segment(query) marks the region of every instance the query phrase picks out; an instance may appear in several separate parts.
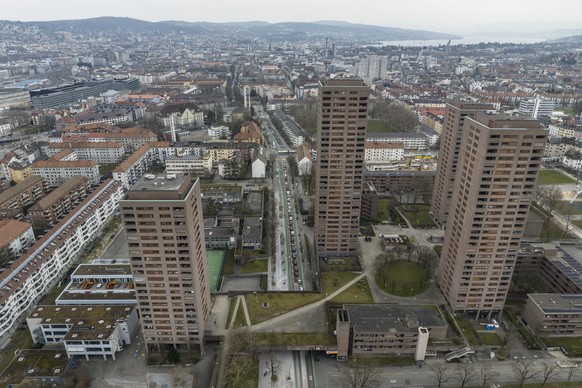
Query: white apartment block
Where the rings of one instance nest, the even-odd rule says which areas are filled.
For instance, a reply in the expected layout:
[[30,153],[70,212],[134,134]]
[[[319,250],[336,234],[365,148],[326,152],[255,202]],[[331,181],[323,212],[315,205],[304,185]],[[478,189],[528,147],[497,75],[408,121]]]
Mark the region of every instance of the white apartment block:
[[0,273],[0,345],[9,339],[9,334],[17,325],[22,317],[63,275],[88,243],[100,235],[103,227],[107,224],[118,210],[119,201],[125,194],[123,186],[119,182],[112,180],[108,180],[101,185],[71,212],[31,247],[28,251]]
[[519,105],[518,112],[525,115],[532,117],[537,118],[542,115],[551,116],[553,111],[555,107],[555,103],[550,100],[546,100],[538,98],[533,99],[527,99],[521,100]]
[[35,176],[40,176],[44,178],[46,183],[49,187],[54,187],[59,186],[74,176],[85,176],[88,180],[89,184],[94,185],[99,184],[100,180],[99,166],[96,162],[89,160],[66,161],[54,160],[36,161],[32,167],[32,174]]
[[124,147],[121,143],[111,142],[101,142],[97,143],[93,142],[81,142],[79,143],[61,143],[49,144],[45,151],[47,156],[52,156],[63,150],[70,149],[75,150],[78,160],[92,160],[99,164],[109,164],[118,163],[124,158]]
[[88,362],[90,356],[101,356],[105,361],[109,358],[116,360],[116,353],[123,350],[124,345],[129,345],[138,328],[139,321],[136,306],[63,306],[45,305],[36,307],[26,320],[32,338],[34,342],[45,344],[63,343],[68,357],[84,356]]
[[375,142],[369,141],[365,143],[365,162],[375,162],[398,161],[404,159],[404,145],[401,143]]
[[208,130],[208,136],[209,136],[213,139],[211,140],[229,139],[231,138],[232,134],[228,126],[211,126]]
[[405,150],[425,150],[429,148],[429,138],[422,133],[408,132],[403,133],[368,133],[366,136],[366,142],[374,142],[397,143],[403,144]]
[[173,156],[165,157],[166,174],[177,174],[190,173],[195,176],[206,176],[210,174],[212,170],[213,162],[210,152],[206,152],[203,156],[195,155]]
[[3,124],[0,124],[0,137],[7,136],[12,133],[12,128],[11,124],[7,123]]
[[122,112],[124,113],[106,114],[94,114],[87,117],[76,117],[80,125],[92,124],[99,123],[106,123],[112,125],[116,125],[127,122],[133,122],[133,117],[132,112]]

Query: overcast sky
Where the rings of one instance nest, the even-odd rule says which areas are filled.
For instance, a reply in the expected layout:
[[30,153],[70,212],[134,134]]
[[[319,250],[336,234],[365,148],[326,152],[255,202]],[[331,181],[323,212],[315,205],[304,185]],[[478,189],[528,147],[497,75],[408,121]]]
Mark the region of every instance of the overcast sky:
[[359,0],[355,1],[331,0],[141,0],[108,0],[90,1],[68,0],[23,0],[9,1],[0,11],[0,19],[27,21],[46,20],[77,19],[102,16],[121,16],[151,21],[172,20],[222,22],[261,20],[269,22],[335,20],[395,27],[421,28],[447,32],[454,32],[478,25],[500,22],[534,22],[538,27],[541,22],[551,22],[551,28],[559,27],[558,22],[567,28],[582,27],[582,0],[489,0],[483,1],[461,0]]

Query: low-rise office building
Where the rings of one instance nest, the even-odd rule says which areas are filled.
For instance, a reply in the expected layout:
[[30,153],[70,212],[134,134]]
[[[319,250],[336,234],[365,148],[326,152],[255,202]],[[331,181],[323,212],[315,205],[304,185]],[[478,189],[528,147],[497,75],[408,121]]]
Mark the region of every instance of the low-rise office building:
[[116,353],[123,350],[124,345],[130,345],[137,331],[139,322],[136,306],[60,306],[44,305],[35,307],[26,320],[32,338],[35,343],[47,344],[62,342],[69,358],[83,355],[88,362],[90,356],[101,356],[105,360],[109,358],[116,360]]
[[447,325],[436,306],[424,306],[377,304],[347,304],[337,311],[336,331],[338,346],[337,360],[345,360],[349,354],[355,357],[366,356],[397,355],[415,355],[416,360],[423,360],[425,355],[416,351],[420,348],[426,352],[428,340],[432,338],[441,339],[446,337]]
[[582,295],[576,294],[530,293],[528,296],[522,317],[530,330],[538,335],[553,337],[559,337],[566,336],[577,337],[582,336]]

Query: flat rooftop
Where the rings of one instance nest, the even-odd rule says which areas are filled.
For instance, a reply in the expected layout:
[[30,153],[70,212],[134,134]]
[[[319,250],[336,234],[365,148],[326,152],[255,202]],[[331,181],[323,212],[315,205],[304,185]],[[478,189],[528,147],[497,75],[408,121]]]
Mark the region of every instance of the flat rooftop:
[[565,294],[543,293],[530,293],[528,295],[532,300],[545,314],[560,313],[564,313],[573,314],[573,313],[582,314],[582,295],[576,294]]
[[358,332],[387,332],[392,328],[396,328],[402,330],[412,330],[416,331],[418,327],[408,328],[407,321],[416,323],[420,326],[426,327],[445,326],[447,325],[438,312],[436,306],[395,305],[385,304],[347,304],[343,306],[348,312],[351,326]]
[[181,188],[185,181],[191,179],[189,175],[167,174],[145,174],[131,187],[130,191],[177,191]]
[[126,264],[112,264],[108,265],[98,264],[80,264],[72,274],[71,277],[80,276],[89,276],[93,275],[98,276],[104,276],[106,277],[120,275],[132,275],[131,270],[131,266]]
[[49,305],[37,306],[26,319],[41,319],[41,324],[50,325],[70,325],[71,327],[63,339],[68,340],[99,339],[106,339],[110,337],[114,330],[118,321],[123,321],[131,315],[136,306],[126,305],[109,306],[101,305],[83,306]]
[[4,385],[19,384],[26,378],[42,377],[47,378],[53,377],[54,378],[63,377],[66,373],[66,367],[70,361],[65,350],[43,350],[22,350],[18,356],[14,357],[13,361],[8,366],[0,375],[0,379]]

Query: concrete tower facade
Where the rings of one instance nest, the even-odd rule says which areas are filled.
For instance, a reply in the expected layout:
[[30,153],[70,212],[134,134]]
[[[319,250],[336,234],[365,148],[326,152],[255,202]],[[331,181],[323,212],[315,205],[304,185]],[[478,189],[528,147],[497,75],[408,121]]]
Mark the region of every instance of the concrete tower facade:
[[323,80],[320,85],[318,110],[317,147],[316,176],[317,182],[315,201],[315,244],[318,257],[353,256],[357,255],[362,186],[369,91],[369,87],[359,78],[336,78]]
[[498,316],[502,311],[511,279],[544,150],[547,132],[537,120],[520,116],[489,114],[479,112],[473,118],[465,117],[461,133],[461,139],[455,177],[452,184],[452,196],[443,246],[437,277],[438,283],[452,309],[480,317]]
[[130,256],[135,289],[145,342],[149,351],[153,349],[160,351],[171,346],[177,349],[199,345],[203,349],[205,325],[210,311],[210,299],[207,269],[207,265],[199,181],[192,182],[190,175],[145,175],[129,190],[125,199],[120,202],[120,209]]
[[446,224],[453,193],[453,183],[457,169],[457,165],[460,152],[463,125],[466,117],[474,118],[478,111],[485,111],[493,109],[492,105],[457,101],[452,101],[447,103],[440,143],[439,157],[434,186],[431,205],[431,212],[435,220],[440,226],[444,228]]

